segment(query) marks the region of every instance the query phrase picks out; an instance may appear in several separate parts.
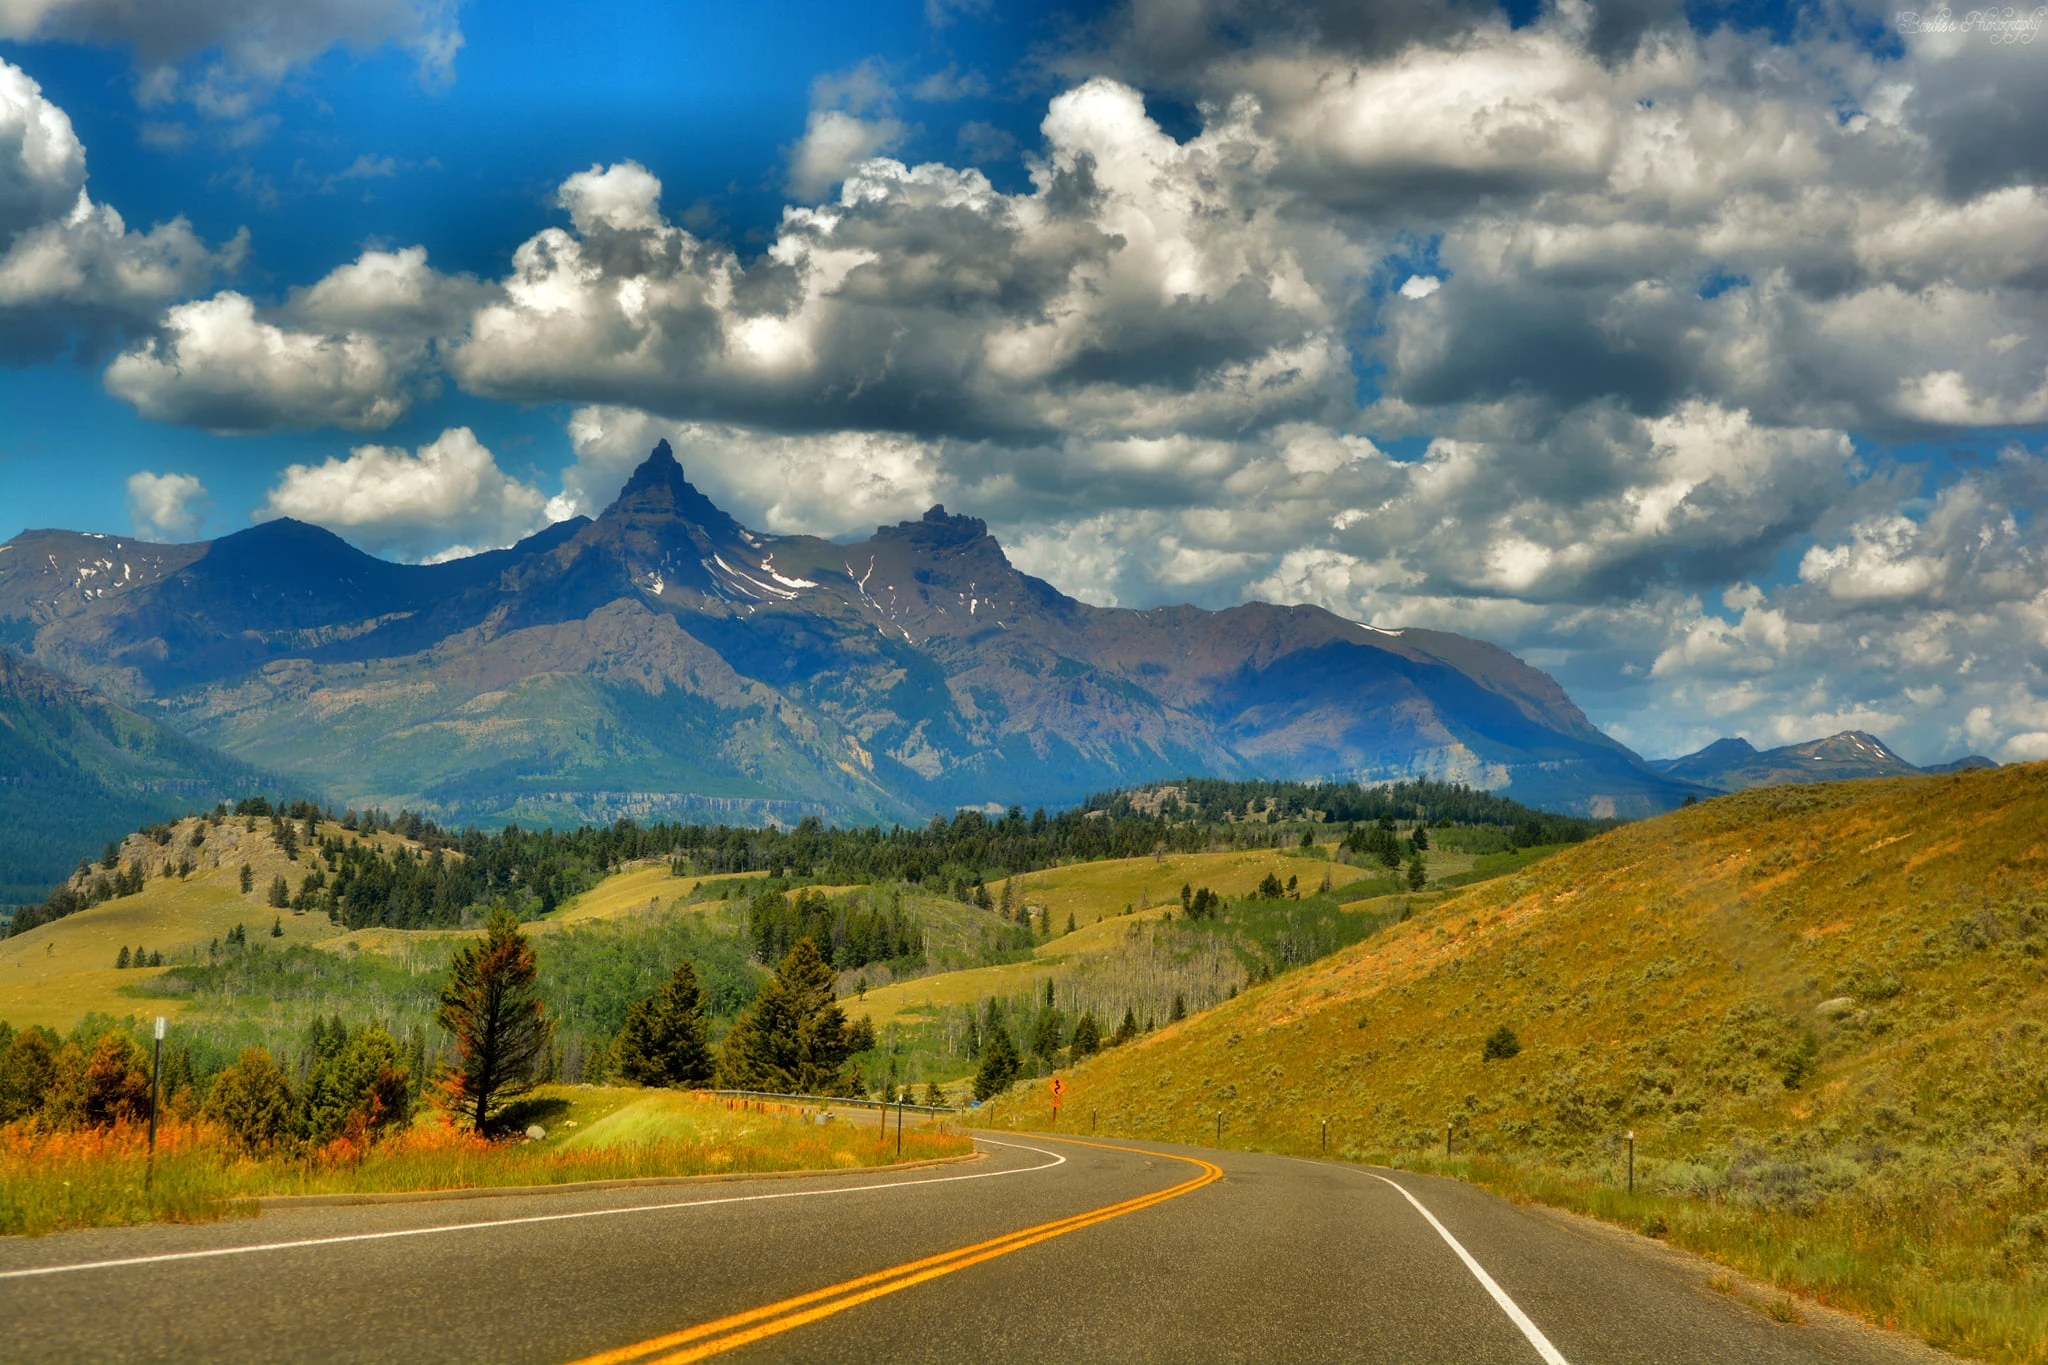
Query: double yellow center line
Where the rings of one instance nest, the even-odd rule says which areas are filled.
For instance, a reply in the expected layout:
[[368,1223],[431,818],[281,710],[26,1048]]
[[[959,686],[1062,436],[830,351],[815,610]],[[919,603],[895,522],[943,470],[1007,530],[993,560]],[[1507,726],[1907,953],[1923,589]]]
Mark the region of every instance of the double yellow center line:
[[797,1328],[856,1306],[1079,1229],[1142,1210],[1202,1188],[1222,1177],[1221,1168],[1200,1159],[1100,1143],[1080,1143],[1076,1138],[1055,1140],[1179,1161],[1198,1167],[1201,1173],[1172,1187],[848,1280],[838,1284],[579,1360],[572,1365],[684,1365]]

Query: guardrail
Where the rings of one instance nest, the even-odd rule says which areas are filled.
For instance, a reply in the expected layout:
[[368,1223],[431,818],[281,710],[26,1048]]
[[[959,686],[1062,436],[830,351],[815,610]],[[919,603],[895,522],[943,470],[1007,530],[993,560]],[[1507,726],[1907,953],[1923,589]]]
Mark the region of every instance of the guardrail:
[[936,1116],[963,1112],[957,1108],[949,1106],[932,1106],[913,1103],[853,1097],[789,1094],[785,1093],[719,1089],[709,1092],[720,1097],[756,1099],[792,1103],[873,1108],[885,1111],[894,1109]]

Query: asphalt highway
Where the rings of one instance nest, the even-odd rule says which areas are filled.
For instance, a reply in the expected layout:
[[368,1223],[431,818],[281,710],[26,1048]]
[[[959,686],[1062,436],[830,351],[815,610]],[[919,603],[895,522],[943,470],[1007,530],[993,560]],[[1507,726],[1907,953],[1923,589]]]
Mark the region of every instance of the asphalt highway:
[[1926,1361],[1924,1350],[1860,1328],[1786,1325],[1705,1286],[1673,1258],[1446,1180],[1286,1158],[1123,1141],[987,1134],[979,1161],[912,1170],[433,1202],[288,1209],[213,1224],[96,1230],[0,1241],[0,1358],[8,1362],[175,1361],[519,1362],[624,1365],[687,1361],[980,1362],[1570,1362],[1574,1365]]

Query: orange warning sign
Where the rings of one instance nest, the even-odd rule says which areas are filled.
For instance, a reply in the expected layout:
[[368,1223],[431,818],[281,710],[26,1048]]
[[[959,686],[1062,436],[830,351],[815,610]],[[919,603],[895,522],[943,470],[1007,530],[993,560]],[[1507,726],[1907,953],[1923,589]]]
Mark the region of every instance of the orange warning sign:
[[1052,1106],[1056,1109],[1060,1107],[1065,1091],[1065,1084],[1063,1078],[1055,1077],[1051,1079],[1049,1087],[1052,1101]]

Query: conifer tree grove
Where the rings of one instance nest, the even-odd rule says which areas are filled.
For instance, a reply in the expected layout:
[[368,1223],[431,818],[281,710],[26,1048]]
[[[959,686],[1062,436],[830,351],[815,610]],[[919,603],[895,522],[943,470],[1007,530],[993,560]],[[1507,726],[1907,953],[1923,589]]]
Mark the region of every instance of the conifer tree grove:
[[612,1046],[618,1076],[642,1085],[682,1088],[709,1086],[716,1069],[709,1042],[709,1022],[693,962],[686,958],[678,963],[669,981],[661,989],[632,1006]]
[[537,962],[531,946],[508,911],[501,909],[489,916],[483,941],[456,953],[440,998],[438,1021],[455,1038],[457,1059],[450,1081],[452,1096],[469,1115],[478,1132],[486,1133],[506,1102],[529,1089],[553,1039],[553,1026],[536,989]]
[[872,1029],[849,1024],[835,998],[835,977],[811,939],[798,939],[750,1006],[735,1023],[724,1044],[721,1071],[729,1086],[801,1094],[850,1094],[861,1088],[850,1061],[873,1038]]

